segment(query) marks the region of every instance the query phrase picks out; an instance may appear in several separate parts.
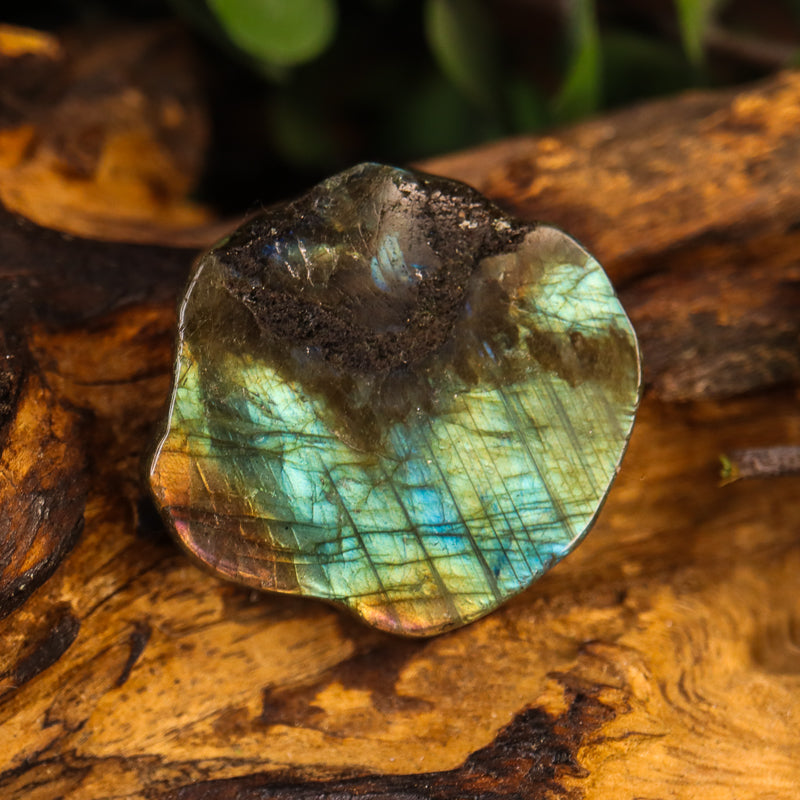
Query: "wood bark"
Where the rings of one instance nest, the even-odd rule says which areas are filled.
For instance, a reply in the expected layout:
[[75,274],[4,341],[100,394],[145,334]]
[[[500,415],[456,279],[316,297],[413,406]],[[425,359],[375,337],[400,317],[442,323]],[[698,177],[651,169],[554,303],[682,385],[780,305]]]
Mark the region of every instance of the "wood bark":
[[[800,477],[786,476],[719,485],[719,455],[730,451],[800,443],[800,75],[791,72],[742,91],[685,95],[538,137],[509,141],[428,162],[425,169],[469,181],[522,217],[548,220],[577,235],[607,268],[642,339],[648,384],[628,454],[597,524],[581,547],[529,590],[483,621],[429,641],[409,641],[376,632],[322,603],[258,594],[219,581],[195,568],[169,539],[143,491],[141,468],[169,388],[176,303],[196,246],[213,240],[220,229],[206,212],[184,199],[202,159],[176,160],[174,191],[152,186],[149,170],[117,149],[130,127],[164,155],[170,134],[149,115],[159,89],[139,83],[138,113],[107,106],[81,173],[61,169],[75,153],[58,135],[54,114],[86,89],[77,78],[47,90],[48,63],[85,63],[63,41],[0,37],[0,74],[28,75],[28,89],[0,81],[0,343],[0,796],[7,798],[155,798],[177,800],[355,798],[790,798],[800,785]],[[99,206],[92,187],[111,196],[117,186],[139,188],[130,210]],[[171,95],[184,116],[202,124],[202,104],[184,91]],[[43,193],[58,183],[71,202],[36,204],[35,173]],[[119,182],[100,177],[107,159],[117,159]],[[148,62],[150,52],[129,47],[129,66]],[[171,66],[181,87],[189,67],[180,58]]]

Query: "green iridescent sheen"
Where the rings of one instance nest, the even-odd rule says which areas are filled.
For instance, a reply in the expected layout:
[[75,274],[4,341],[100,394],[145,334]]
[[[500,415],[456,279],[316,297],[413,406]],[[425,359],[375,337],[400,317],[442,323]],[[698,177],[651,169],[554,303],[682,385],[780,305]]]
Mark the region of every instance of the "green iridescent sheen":
[[322,598],[345,606],[380,628],[413,635],[435,634],[478,618],[527,586],[580,542],[604,500],[627,442],[640,392],[640,361],[634,332],[601,267],[576,242],[556,228],[512,220],[473,190],[455,182],[368,163],[333,177],[293,203],[266,209],[198,261],[181,309],[176,375],[167,423],[151,464],[151,483],[155,497],[182,545],[217,573],[252,586]]

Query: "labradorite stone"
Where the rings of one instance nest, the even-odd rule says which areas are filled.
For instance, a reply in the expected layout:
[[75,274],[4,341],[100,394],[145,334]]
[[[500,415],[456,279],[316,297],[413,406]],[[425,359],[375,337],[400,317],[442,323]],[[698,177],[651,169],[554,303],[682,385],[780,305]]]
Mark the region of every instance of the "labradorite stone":
[[474,190],[449,180],[367,163],[330,178],[296,201],[263,210],[198,260],[180,310],[177,362],[168,417],[150,468],[151,490],[177,537],[191,553],[222,576],[259,588],[322,598],[343,605],[379,628],[414,635],[435,634],[479,618],[524,588],[575,547],[590,526],[609,489],[629,437],[640,390],[640,362],[635,334],[600,265],[573,240],[556,228],[512,219]]

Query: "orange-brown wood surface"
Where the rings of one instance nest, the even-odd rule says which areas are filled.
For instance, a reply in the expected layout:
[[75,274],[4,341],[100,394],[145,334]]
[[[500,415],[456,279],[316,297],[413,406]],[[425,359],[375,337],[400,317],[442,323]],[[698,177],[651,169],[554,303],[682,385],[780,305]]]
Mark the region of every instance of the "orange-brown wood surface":
[[[800,443],[800,75],[791,72],[737,93],[686,95],[535,138],[509,141],[427,163],[425,169],[467,180],[518,214],[559,224],[580,238],[606,266],[643,341],[647,387],[628,455],[594,530],[573,554],[510,604],[467,628],[426,641],[406,640],[373,631],[343,613],[315,602],[253,593],[205,575],[172,544],[145,497],[140,469],[169,389],[175,305],[196,246],[212,241],[221,228],[206,211],[184,199],[202,163],[205,112],[190,86],[190,62],[148,30],[99,50],[30,33],[0,29],[0,76],[30,76],[17,92],[9,78],[0,96],[0,616],[0,798],[153,798],[179,800],[353,798],[793,798],[800,790],[800,476],[719,483],[719,454],[743,448]],[[84,137],[57,136],[93,105],[83,77],[109,62],[128,64],[110,83]],[[157,85],[144,79],[158,40],[174,78]],[[48,88],[54,62],[68,78]],[[141,150],[164,160],[157,176]],[[178,128],[189,149],[172,146]]]

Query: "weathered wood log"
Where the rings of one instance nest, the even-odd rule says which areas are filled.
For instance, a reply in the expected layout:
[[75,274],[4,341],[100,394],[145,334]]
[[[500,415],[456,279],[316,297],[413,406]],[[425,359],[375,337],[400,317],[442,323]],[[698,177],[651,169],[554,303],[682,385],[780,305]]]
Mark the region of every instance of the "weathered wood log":
[[[426,164],[427,169],[469,180],[518,213],[562,224],[584,240],[608,268],[642,337],[649,386],[623,469],[593,532],[576,552],[508,606],[463,630],[427,641],[405,641],[366,628],[342,613],[311,601],[260,595],[222,583],[191,566],[148,513],[139,470],[169,386],[175,302],[192,255],[183,249],[67,238],[4,212],[0,217],[0,325],[8,356],[0,372],[0,584],[6,617],[0,624],[0,795],[10,798],[241,798],[762,797],[793,797],[800,782],[799,478],[746,480],[718,488],[718,457],[724,451],[800,442],[798,272],[800,75],[787,74],[742,93],[687,96],[592,122],[543,138],[509,142]],[[146,241],[170,241],[156,223]]]
[[98,238],[137,241],[164,240],[169,230],[173,244],[178,231],[207,223],[210,212],[186,198],[202,170],[208,132],[205,110],[188,46],[179,33],[168,27],[86,30],[79,28],[61,40],[40,33],[0,26],[0,202],[34,221],[73,234]]
[[[194,238],[184,226],[204,220],[208,214],[186,202],[185,195],[201,167],[206,124],[185,51],[173,33],[158,28],[111,34],[84,42],[79,36],[64,44],[39,32],[0,27],[0,199],[7,207],[45,223],[55,221],[67,233],[93,232],[94,236],[140,240]],[[191,254],[146,247],[109,246],[41,229],[0,209],[0,244],[4,290],[0,303],[4,360],[0,365],[0,461],[5,475],[0,530],[0,617],[8,613],[49,575],[72,544],[82,525],[90,462],[84,439],[87,408],[80,402],[72,404],[43,377],[35,352],[33,332],[80,325],[145,296],[169,309]],[[207,241],[214,229],[200,228],[199,241]],[[128,271],[126,279],[114,281],[115,272]]]

